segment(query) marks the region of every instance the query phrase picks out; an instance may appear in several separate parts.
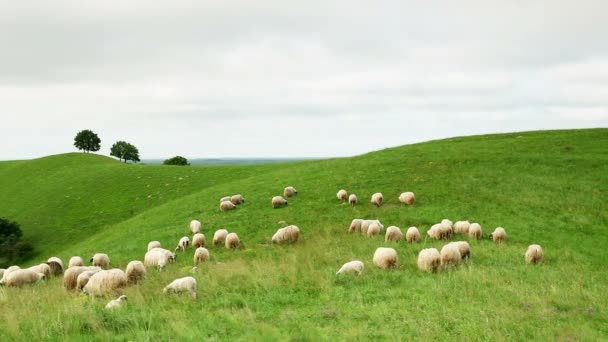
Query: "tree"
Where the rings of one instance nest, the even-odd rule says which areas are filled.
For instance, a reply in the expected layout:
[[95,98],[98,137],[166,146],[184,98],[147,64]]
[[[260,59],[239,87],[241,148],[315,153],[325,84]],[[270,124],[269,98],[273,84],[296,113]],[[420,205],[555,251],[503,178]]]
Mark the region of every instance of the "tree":
[[166,159],[163,163],[163,165],[178,165],[183,166],[190,165],[188,161],[185,157],[179,156],[175,156],[175,157],[168,159]]
[[136,162],[140,162],[139,156],[139,152],[137,148],[133,145],[127,142],[123,141],[115,142],[111,148],[111,152],[110,155],[118,158],[122,161],[123,159],[125,163],[129,160]]
[[100,149],[100,145],[101,141],[97,134],[90,130],[83,130],[78,132],[74,140],[74,146],[80,150],[82,150],[86,153],[93,151],[97,151]]
[[11,221],[5,218],[0,218],[0,267],[4,267],[13,264],[16,260],[28,258],[33,255],[33,248],[32,244],[26,241],[20,241],[23,234],[18,223],[14,221]]

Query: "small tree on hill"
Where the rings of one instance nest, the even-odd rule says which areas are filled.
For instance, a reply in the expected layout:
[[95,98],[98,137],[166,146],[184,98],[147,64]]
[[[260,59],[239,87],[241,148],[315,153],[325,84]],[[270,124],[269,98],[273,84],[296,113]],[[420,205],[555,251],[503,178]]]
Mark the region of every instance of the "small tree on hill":
[[140,162],[139,156],[139,152],[137,148],[133,145],[127,142],[123,141],[115,142],[111,148],[111,152],[110,155],[118,158],[122,161],[123,159],[125,163],[129,160],[136,162]]
[[23,234],[18,223],[4,218],[0,218],[0,267],[4,267],[12,264],[19,259],[24,259],[32,255],[34,249],[30,242],[20,241]]
[[74,146],[79,149],[87,153],[91,151],[98,151],[100,148],[100,143],[101,141],[97,134],[90,130],[83,130],[78,132],[74,140]]
[[185,157],[179,156],[175,156],[175,157],[168,159],[166,159],[163,163],[163,165],[178,165],[183,166],[190,165],[188,161]]

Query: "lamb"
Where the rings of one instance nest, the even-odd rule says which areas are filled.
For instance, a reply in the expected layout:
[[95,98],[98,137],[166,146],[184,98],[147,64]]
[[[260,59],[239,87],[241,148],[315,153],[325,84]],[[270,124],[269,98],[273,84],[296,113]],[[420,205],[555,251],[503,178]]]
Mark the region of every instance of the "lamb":
[[114,309],[119,308],[127,301],[127,297],[126,295],[122,295],[116,299],[110,301],[105,307],[105,309],[111,310]]
[[454,241],[456,242],[451,242],[448,244],[454,245],[458,248],[461,258],[461,259],[470,258],[471,256],[471,252],[469,243],[466,241]]
[[220,203],[227,201],[230,201],[231,200],[231,196],[225,196],[220,199]]
[[121,289],[126,288],[127,284],[127,278],[124,272],[119,269],[112,269],[110,270],[102,270],[92,275],[88,282],[83,288],[83,292],[92,296],[101,296],[118,291]]
[[68,268],[75,266],[84,266],[84,262],[83,259],[79,256],[74,256],[70,258]]
[[376,193],[372,195],[371,199],[371,203],[379,207],[383,204],[383,197],[382,193]]
[[421,236],[419,230],[415,227],[409,227],[406,233],[406,241],[409,243],[419,242],[421,240]]
[[455,233],[466,234],[468,234],[470,225],[470,222],[468,221],[458,221],[453,224],[454,231]]
[[235,206],[231,201],[224,201],[220,203],[220,211],[224,212],[225,211],[231,210],[236,208],[236,204]]
[[81,273],[88,271],[100,271],[101,269],[100,267],[92,266],[74,266],[67,269],[64,274],[63,279],[63,284],[66,290],[72,290],[76,288],[78,283],[78,278]]
[[175,247],[175,251],[182,250],[180,251],[185,251],[190,245],[190,241],[188,237],[186,236],[185,236],[180,239],[176,248]]
[[293,186],[289,186],[285,188],[283,193],[284,197],[291,197],[298,194],[298,192]]
[[236,248],[240,246],[240,241],[238,235],[235,233],[230,233],[226,236],[225,241],[225,246],[227,249],[231,249]]
[[176,258],[175,254],[168,250],[160,248],[154,248],[146,253],[144,259],[144,265],[147,267],[157,267],[161,270],[170,263],[174,263]]
[[415,203],[415,194],[412,192],[403,192],[399,197],[399,201],[407,205],[411,205]]
[[201,230],[201,222],[197,220],[192,220],[190,223],[190,229],[193,235],[194,234],[199,233]]
[[403,239],[403,234],[399,227],[393,226],[391,226],[387,228],[385,235],[385,241],[399,241]]
[[351,223],[348,230],[349,233],[357,232],[361,232],[361,226],[364,220],[362,219],[353,219],[351,222]]
[[358,260],[354,260],[346,263],[338,270],[336,274],[355,274],[360,275],[364,268],[364,263]]
[[198,247],[195,251],[193,259],[194,263],[197,264],[208,261],[210,256],[209,252],[206,248],[202,247]]
[[137,284],[141,282],[145,278],[146,274],[146,269],[144,265],[141,261],[136,260],[128,263],[125,273],[126,273],[127,281],[130,284]]
[[459,263],[461,259],[461,256],[460,251],[457,245],[453,244],[448,244],[442,247],[440,254],[441,256],[441,264],[444,266],[448,266],[455,265]]
[[348,198],[349,205],[354,206],[357,204],[358,200],[357,196],[355,194],[351,194]]
[[399,265],[399,260],[397,252],[392,248],[379,247],[376,250],[373,257],[373,264],[382,269],[397,268]]
[[84,287],[85,286],[86,286],[91,277],[98,272],[102,270],[100,269],[96,269],[98,270],[93,270],[85,271],[78,275],[76,283],[76,288],[78,291],[82,291]]
[[544,254],[543,250],[541,246],[537,244],[533,244],[528,247],[528,248],[525,254],[525,259],[527,263],[534,263],[534,264],[543,262],[544,258]]
[[44,274],[45,278],[50,278],[52,274],[52,271],[50,266],[46,263],[43,263],[36,265],[28,268],[28,269],[38,273],[40,273]]
[[243,204],[245,201],[244,197],[240,194],[237,194],[230,197],[230,202],[231,202],[235,205]]
[[288,201],[283,198],[284,197],[278,196],[274,196],[272,199],[272,207],[275,208],[275,209],[285,205],[288,205]]
[[107,270],[110,265],[110,260],[107,254],[100,253],[96,253],[90,260],[92,266],[96,266],[100,267],[105,270],[106,268]]
[[278,229],[276,233],[273,235],[272,240],[273,243],[279,243],[296,242],[299,238],[300,231],[298,227],[294,225],[290,225],[283,228]]
[[468,232],[469,236],[479,240],[480,239],[482,238],[482,229],[480,224],[478,223],[471,223],[469,227],[469,231]]
[[188,277],[180,278],[175,280],[168,285],[163,289],[163,293],[167,294],[168,293],[176,293],[189,292],[193,298],[197,298],[197,282],[195,278],[190,276]]
[[161,243],[158,241],[150,241],[148,244],[147,250],[149,251],[155,248],[161,248]]
[[336,196],[339,200],[343,202],[347,200],[348,195],[346,190],[342,189],[341,189],[337,192]]
[[507,234],[504,228],[500,227],[497,227],[492,234],[490,234],[489,238],[494,241],[494,242],[499,243],[505,242],[507,238]]
[[223,245],[225,242],[226,236],[228,235],[228,231],[225,229],[219,229],[221,230],[217,230],[214,234],[213,241],[213,245],[216,246]]
[[441,256],[439,251],[435,248],[428,248],[420,251],[418,256],[417,263],[418,268],[423,271],[429,272],[433,272],[437,270],[441,263]]
[[36,283],[43,279],[45,279],[45,275],[30,269],[16,269],[6,274],[6,270],[2,280],[0,283],[5,285],[9,287],[20,287],[24,285]]
[[196,248],[200,247],[204,247],[206,243],[205,235],[201,233],[196,233],[193,237],[192,241],[192,245]]
[[366,232],[368,237],[378,236],[381,230],[381,227],[379,223],[380,222],[371,222]]

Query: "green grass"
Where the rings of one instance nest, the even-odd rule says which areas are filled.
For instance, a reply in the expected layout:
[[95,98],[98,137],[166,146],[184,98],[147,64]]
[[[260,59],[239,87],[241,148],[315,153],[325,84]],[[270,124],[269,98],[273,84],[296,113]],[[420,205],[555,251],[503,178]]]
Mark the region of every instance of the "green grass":
[[[189,235],[188,222],[195,218],[201,220],[208,242],[216,229],[223,228],[237,232],[246,247],[233,251],[208,246],[213,260],[198,269],[199,298],[195,301],[186,296],[162,296],[161,289],[174,278],[189,275],[193,249],[178,254],[178,262],[162,272],[150,270],[144,284],[126,289],[130,301],[125,309],[110,313],[102,309],[108,299],[93,299],[63,291],[60,278],[22,289],[0,288],[0,339],[5,340],[173,340],[186,339],[257,340],[450,339],[463,340],[596,340],[608,338],[608,278],[606,272],[608,233],[608,214],[605,203],[608,196],[608,129],[532,132],[455,138],[393,148],[351,158],[255,166],[175,167],[126,165],[95,155],[71,154],[26,161],[0,163],[0,213],[21,223],[27,238],[33,241],[41,254],[25,266],[55,255],[67,260],[73,254],[87,258],[95,252],[109,253],[113,266],[123,268],[130,260],[143,258],[148,240],[159,240],[171,250],[182,235]],[[351,219],[358,218],[379,218],[385,225],[418,226],[425,237],[429,226],[445,218],[480,222],[486,235],[499,225],[506,228],[510,240],[499,246],[487,240],[471,241],[473,258],[463,266],[433,275],[416,270],[416,255],[423,247],[441,247],[445,242],[426,239],[420,244],[391,243],[345,233]],[[370,259],[378,246],[393,246],[400,255],[401,267],[389,272],[374,268]],[[300,226],[302,239],[294,245],[278,246],[268,243],[280,220]],[[300,191],[287,208],[273,210],[269,200],[287,185],[293,185]],[[361,277],[335,277],[335,272],[344,262],[360,258],[367,266]],[[526,265],[522,256],[530,243],[540,243],[545,249],[545,264],[535,266]],[[247,202],[233,212],[218,212],[219,197],[242,192]],[[353,208],[336,201],[335,192],[343,187],[359,196],[360,204]],[[397,194],[408,190],[416,192],[418,202],[409,208],[398,204]],[[371,193],[382,191],[388,203],[377,209],[368,202]]]

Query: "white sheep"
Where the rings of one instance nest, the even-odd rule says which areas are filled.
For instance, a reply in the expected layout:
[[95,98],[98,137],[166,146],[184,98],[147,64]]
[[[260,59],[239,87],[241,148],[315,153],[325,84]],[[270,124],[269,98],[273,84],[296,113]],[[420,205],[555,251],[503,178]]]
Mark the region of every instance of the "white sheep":
[[193,298],[197,298],[197,282],[195,278],[190,276],[188,277],[180,278],[175,280],[168,285],[163,289],[163,293],[167,294],[168,293],[176,293],[189,292]]
[[453,244],[448,244],[443,246],[440,253],[441,257],[441,265],[446,266],[456,265],[461,261],[461,256],[460,251],[457,245]]
[[106,304],[105,309],[111,310],[114,309],[119,308],[127,301],[127,297],[126,295],[122,295],[116,299],[112,300]]
[[377,222],[372,222],[368,227],[366,233],[368,237],[373,237],[379,235],[381,230],[381,225]]
[[72,256],[69,261],[68,268],[75,266],[84,266],[84,262],[82,258],[79,256]]
[[371,203],[376,206],[379,207],[383,204],[383,197],[382,193],[374,193],[371,198]]
[[398,255],[395,249],[391,248],[380,247],[376,249],[373,257],[373,261],[374,265],[378,267],[383,269],[396,268],[399,266],[399,260]]
[[421,236],[419,230],[416,228],[418,227],[409,227],[407,231],[406,232],[406,241],[409,243],[419,242],[421,240]]
[[76,288],[78,291],[82,291],[84,287],[85,286],[86,286],[88,282],[93,275],[101,270],[102,269],[98,268],[95,270],[91,270],[85,271],[79,274],[77,278],[77,282]]
[[434,225],[427,231],[427,235],[432,238],[440,240],[444,239],[448,239],[450,236],[450,229],[447,225],[439,223]]
[[51,257],[46,261],[49,262],[57,262],[61,267],[63,270],[64,266],[63,262],[60,258],[56,257]]
[[129,284],[136,284],[140,282],[145,278],[146,274],[146,269],[144,265],[141,261],[136,260],[129,262],[126,268],[125,273]]
[[224,201],[220,203],[220,211],[226,211],[231,210],[236,208],[236,205],[234,204],[230,201]]
[[52,271],[50,266],[46,263],[42,263],[37,265],[29,267],[28,269],[38,273],[40,273],[44,274],[45,278],[50,278],[52,274]]
[[348,196],[347,190],[341,189],[337,192],[336,196],[339,200],[343,202],[347,200]]
[[197,220],[192,220],[190,223],[190,229],[193,235],[194,234],[199,233],[201,230],[201,222]]
[[289,186],[285,188],[283,193],[284,197],[291,197],[298,194],[298,192],[293,186]]
[[231,196],[225,196],[220,199],[220,203],[227,201],[230,201],[231,200]]
[[350,194],[348,198],[349,205],[354,206],[357,204],[358,200],[356,194]]
[[225,229],[218,229],[214,234],[213,241],[213,245],[216,246],[223,245],[225,242],[226,236],[228,235],[228,231]]
[[182,250],[180,251],[185,251],[190,245],[190,239],[186,236],[185,236],[180,239],[176,248],[175,247],[175,251]]
[[399,201],[407,205],[411,205],[415,203],[415,194],[412,192],[403,192],[399,197]]
[[278,196],[274,196],[272,199],[272,207],[275,208],[275,209],[285,205],[288,205],[288,201],[283,198],[284,197]]
[[46,264],[51,268],[51,274],[55,276],[56,275],[64,274],[63,273],[64,269],[63,262],[62,260],[56,257],[52,257],[47,260]]
[[494,242],[499,243],[505,242],[507,238],[507,234],[504,228],[500,227],[496,227],[498,228],[495,228],[494,232],[490,234],[489,238],[494,241]]
[[401,241],[403,238],[403,234],[399,227],[395,226],[389,226],[386,230],[385,237],[385,241]]
[[433,272],[437,270],[441,263],[441,256],[439,251],[435,248],[428,248],[420,251],[418,255],[417,264],[418,268],[423,271],[429,272]]
[[451,242],[448,244],[454,245],[458,248],[461,258],[461,259],[470,258],[471,256],[471,251],[469,243],[466,241],[454,241],[456,242]]
[[227,249],[231,249],[236,248],[240,246],[240,240],[237,234],[235,233],[230,233],[226,236],[225,241],[225,246]]
[[230,197],[230,201],[235,205],[243,204],[245,201],[244,197],[240,194],[237,194]]
[[149,251],[155,248],[160,248],[162,247],[160,242],[158,241],[150,241],[148,244],[147,250]]
[[36,283],[41,280],[45,279],[45,275],[41,273],[36,272],[30,269],[16,269],[6,274],[6,270],[2,280],[0,283],[5,285],[9,287],[20,287],[24,285]]
[[346,263],[338,270],[336,274],[355,274],[360,275],[364,268],[364,263],[358,260],[354,260]]
[[200,247],[204,247],[206,243],[205,235],[201,233],[197,233],[193,236],[192,243],[193,247],[197,248]]
[[469,221],[458,221],[453,224],[454,232],[454,233],[463,234],[468,234],[470,223]]
[[482,238],[482,229],[480,224],[478,223],[471,223],[468,231],[469,236],[479,240],[480,239]]
[[110,260],[107,254],[101,253],[96,253],[90,260],[92,266],[95,266],[100,267],[105,270],[109,268],[110,264]]
[[534,263],[534,264],[543,262],[544,258],[544,254],[543,250],[541,246],[537,244],[533,244],[528,247],[528,248],[525,254],[525,259],[527,263]]
[[380,228],[380,232],[385,228],[379,220],[363,220],[361,223],[361,228],[360,230],[361,234],[366,235],[371,224],[376,223],[378,224]]
[[209,252],[206,248],[202,247],[198,247],[195,251],[193,259],[194,263],[197,264],[208,261],[210,256]]
[[297,242],[299,238],[300,231],[298,227],[294,225],[290,225],[283,228],[278,229],[276,233],[273,235],[272,240],[273,243],[278,243]]
[[167,265],[175,262],[176,256],[175,254],[168,250],[160,248],[154,248],[146,253],[144,259],[144,265],[147,267],[157,267],[161,270]]
[[100,271],[101,269],[100,267],[92,266],[74,266],[67,269],[64,273],[63,280],[63,284],[66,290],[72,290],[77,288],[78,282],[78,277],[83,273],[87,271]]
[[118,291],[121,289],[126,288],[128,282],[125,273],[120,269],[112,269],[110,270],[102,270],[94,274],[83,288],[83,292],[92,296],[101,296]]
[[362,219],[353,219],[351,222],[351,223],[348,230],[349,233],[357,232],[361,232],[361,226],[364,220]]
[[9,274],[14,271],[17,270],[21,269],[19,266],[15,265],[13,265],[4,270],[3,274],[0,278],[0,284],[4,284],[4,281],[5,279],[8,275]]
[[454,232],[453,222],[451,220],[447,219],[443,219],[441,222],[442,225],[444,225],[445,229],[442,231],[447,232],[447,238],[451,238],[449,237],[453,236]]

